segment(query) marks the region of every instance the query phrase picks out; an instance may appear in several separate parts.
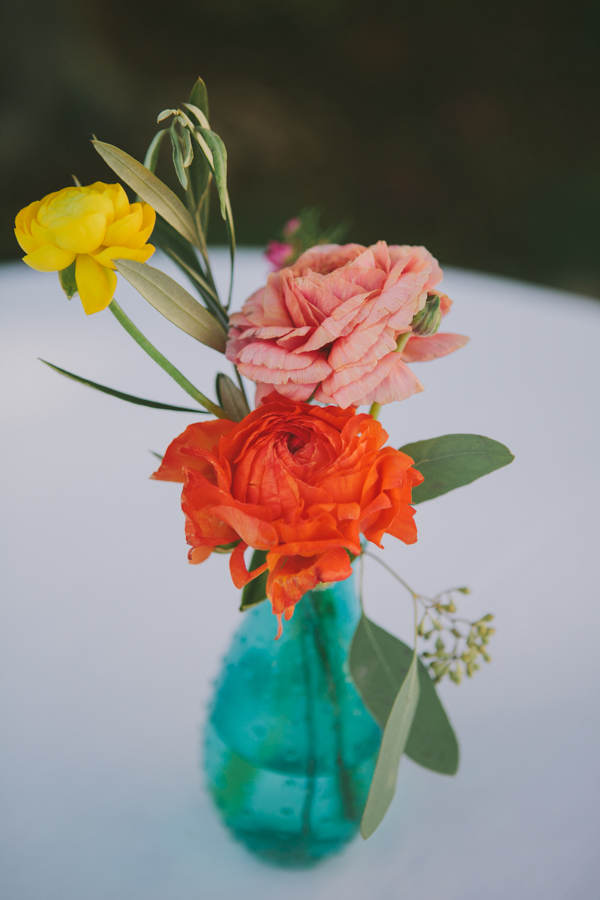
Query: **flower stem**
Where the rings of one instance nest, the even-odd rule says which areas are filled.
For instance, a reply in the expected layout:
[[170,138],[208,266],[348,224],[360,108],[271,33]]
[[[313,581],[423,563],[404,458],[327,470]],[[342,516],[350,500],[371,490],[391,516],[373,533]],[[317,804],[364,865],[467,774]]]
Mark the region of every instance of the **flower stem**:
[[127,316],[114,299],[109,306],[109,308],[117,320],[145,352],[199,404],[219,418],[228,418],[223,409],[214,403],[190,383],[180,371],[173,366],[150,342],[133,323]]
[[404,349],[406,345],[412,334],[413,333],[409,331],[400,335],[397,341],[396,350],[393,352],[401,353]]
[[369,409],[369,413],[373,418],[378,419],[379,414],[381,409],[381,404],[374,402]]

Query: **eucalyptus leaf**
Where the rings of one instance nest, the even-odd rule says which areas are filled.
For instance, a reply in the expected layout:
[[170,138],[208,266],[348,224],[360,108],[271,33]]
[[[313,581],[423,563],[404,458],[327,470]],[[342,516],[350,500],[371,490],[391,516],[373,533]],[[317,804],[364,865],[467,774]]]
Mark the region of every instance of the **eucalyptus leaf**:
[[[242,591],[240,611],[244,611],[251,607],[263,602],[266,598],[266,588],[268,575],[268,571],[267,570],[244,586]],[[251,561],[250,568],[251,572],[263,565],[266,561],[267,551],[261,550],[254,550]]]
[[[399,689],[411,665],[414,652],[411,648],[363,615],[356,630],[350,650],[349,663],[352,677],[366,706],[383,729],[386,725]],[[456,737],[426,666],[419,659],[418,666],[420,697],[404,753],[415,762],[424,767],[442,774],[454,775],[458,769],[459,749]]]
[[206,410],[194,408],[182,407],[149,400],[124,393],[114,389],[104,386],[85,378],[81,377],[50,363],[47,360],[39,359],[45,364],[57,372],[73,380],[99,391],[118,398],[135,404],[164,410],[177,411],[198,414],[206,414]]
[[66,268],[58,272],[59,282],[69,301],[78,291],[75,274],[75,260],[73,263]]
[[116,260],[115,264],[118,270],[149,303],[170,321],[182,330],[200,342],[220,352],[225,351],[226,334],[223,328],[210,313],[182,287],[169,276],[159,270],[142,263],[131,260]]
[[425,479],[422,484],[412,490],[412,503],[420,503],[472,482],[481,477],[512,462],[514,457],[507,447],[500,443],[484,436],[471,434],[453,434],[408,444],[399,449],[414,459],[414,466],[421,472]]
[[194,223],[189,213],[176,195],[142,164],[115,146],[94,140],[92,144],[112,170],[177,231],[194,246],[200,246],[198,237]]
[[417,658],[415,649],[411,663],[397,695],[386,724],[376,765],[360,827],[362,836],[365,840],[372,835],[381,823],[394,796],[398,769],[410,732],[418,702],[420,690],[417,669]]
[[243,393],[226,374],[219,373],[216,378],[216,390],[218,399],[221,406],[227,414],[228,418],[233,421],[238,422],[250,413],[250,409]]
[[159,153],[162,142],[169,129],[162,129],[157,132],[149,146],[144,159],[144,167],[154,174],[158,161]]

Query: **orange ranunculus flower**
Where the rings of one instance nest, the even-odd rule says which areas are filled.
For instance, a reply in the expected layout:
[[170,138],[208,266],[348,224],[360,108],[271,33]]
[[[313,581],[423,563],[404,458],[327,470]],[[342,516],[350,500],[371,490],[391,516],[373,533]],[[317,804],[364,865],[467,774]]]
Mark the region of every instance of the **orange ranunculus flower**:
[[[332,406],[324,408],[294,401],[272,394],[266,403],[237,423],[222,419],[192,424],[170,444],[154,479],[184,482],[182,496],[190,563],[203,562],[217,546],[239,541],[229,561],[233,582],[239,589],[268,568],[267,594],[275,614],[289,618],[301,597],[320,583],[344,580],[351,575],[350,554],[360,554],[360,534],[380,547],[383,534],[388,533],[408,544],[417,541],[411,497],[412,488],[424,480],[407,455],[384,444],[389,435],[372,416]],[[249,574],[243,556],[248,546],[268,551],[265,565]]]

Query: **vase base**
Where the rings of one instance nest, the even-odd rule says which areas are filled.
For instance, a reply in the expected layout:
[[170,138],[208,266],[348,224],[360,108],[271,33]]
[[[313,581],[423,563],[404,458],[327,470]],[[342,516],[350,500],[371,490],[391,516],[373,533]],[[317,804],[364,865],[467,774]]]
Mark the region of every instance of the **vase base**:
[[275,866],[287,868],[309,868],[338,853],[358,835],[361,810],[365,801],[375,762],[373,757],[352,771],[346,770],[344,780],[356,804],[351,817],[340,797],[340,772],[327,776],[294,776],[256,767],[234,754],[225,744],[209,718],[206,729],[204,762],[210,792],[226,826],[235,838],[257,857]]
[[342,851],[349,841],[321,842],[316,843],[313,839],[283,834],[249,832],[235,831],[233,836],[241,843],[254,855],[264,862],[277,868],[296,869],[304,869],[313,868],[328,858]]

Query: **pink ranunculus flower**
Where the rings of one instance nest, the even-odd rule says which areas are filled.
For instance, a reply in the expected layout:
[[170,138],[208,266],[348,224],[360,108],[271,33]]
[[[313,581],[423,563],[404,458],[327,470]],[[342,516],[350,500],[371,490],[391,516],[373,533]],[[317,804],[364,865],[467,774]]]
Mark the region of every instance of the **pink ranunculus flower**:
[[[381,404],[402,400],[424,388],[405,362],[424,361],[448,354],[468,342],[466,336],[438,333],[428,337],[411,336],[401,352],[397,352],[398,336],[411,332],[411,321],[443,276],[440,266],[424,247],[390,246],[382,241],[368,248],[357,244],[316,246],[303,253],[294,265],[270,274],[267,284],[248,299],[239,313],[232,315],[226,354],[237,366],[242,374],[257,383],[257,406],[273,389],[295,401],[305,401],[314,394],[315,400],[344,408],[377,402]],[[452,302],[441,294],[441,312],[446,314]]]

